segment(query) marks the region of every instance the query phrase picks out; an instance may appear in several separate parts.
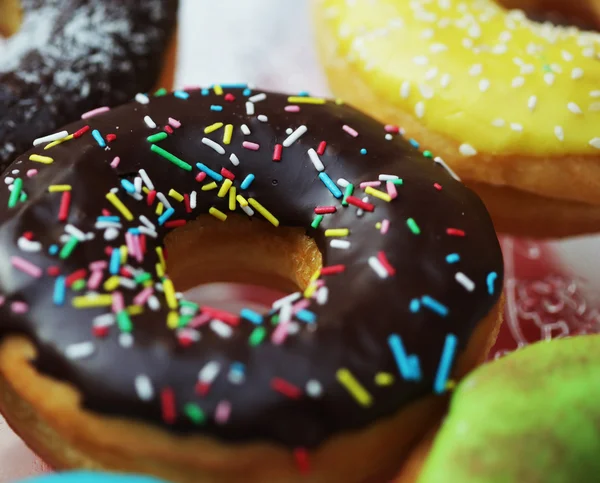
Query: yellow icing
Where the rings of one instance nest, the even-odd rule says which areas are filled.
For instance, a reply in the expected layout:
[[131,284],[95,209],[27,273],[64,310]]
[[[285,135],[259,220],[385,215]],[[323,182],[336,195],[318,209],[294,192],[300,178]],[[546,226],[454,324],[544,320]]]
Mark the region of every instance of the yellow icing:
[[497,154],[559,154],[563,153],[600,154],[600,34],[530,21],[522,11],[504,9],[491,0],[321,0],[318,12],[335,35],[337,52],[363,79],[382,100],[414,114],[426,127],[460,142],[459,152],[466,157],[481,152]]

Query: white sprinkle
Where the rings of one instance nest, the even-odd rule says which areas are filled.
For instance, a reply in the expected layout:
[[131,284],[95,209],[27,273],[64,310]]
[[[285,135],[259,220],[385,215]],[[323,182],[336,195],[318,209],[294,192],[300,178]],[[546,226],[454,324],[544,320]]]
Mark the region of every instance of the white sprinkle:
[[136,284],[135,280],[129,278],[123,277],[119,277],[119,285],[129,290],[133,290],[135,289],[137,284]]
[[413,58],[413,62],[417,65],[427,65],[429,62],[429,60],[427,56],[417,56]]
[[466,49],[472,49],[473,47],[473,40],[469,38],[463,38],[461,42],[463,47]]
[[329,245],[333,248],[343,249],[347,249],[350,248],[351,242],[347,240],[332,239]]
[[68,136],[68,131],[64,130],[64,131],[38,138],[33,141],[33,146],[37,146],[44,143],[58,140]]
[[402,98],[406,99],[409,97],[410,93],[410,82],[406,80],[401,84],[400,94]]
[[468,31],[468,35],[473,38],[479,38],[481,35],[481,28],[478,24],[474,24],[469,27]]
[[469,75],[473,76],[477,76],[482,74],[483,68],[482,64],[476,64],[472,65],[468,72],[469,72]]
[[292,310],[292,304],[285,304],[280,308],[279,317],[279,323],[282,324],[288,324],[291,320],[293,311]]
[[309,396],[314,397],[319,397],[322,393],[322,385],[317,381],[313,379],[314,380],[309,380],[306,385],[306,391]]
[[268,122],[268,117],[265,115],[258,115],[257,118],[260,122]]
[[399,178],[397,175],[381,174],[378,177],[379,181],[390,181],[395,180]]
[[386,278],[390,275],[389,274],[385,268],[377,258],[373,256],[371,256],[368,260],[369,265],[375,272],[380,278]]
[[479,88],[481,92],[484,92],[488,90],[490,86],[490,81],[487,79],[481,79],[479,83]]
[[244,211],[248,216],[252,217],[254,214],[254,210],[249,206],[241,206],[242,211]]
[[590,97],[595,98],[600,98],[600,90],[595,90],[590,92]]
[[248,116],[254,115],[255,111],[255,107],[253,103],[251,102],[246,102],[246,112]]
[[142,93],[138,93],[135,97],[135,100],[139,103],[144,105],[149,103],[150,101],[147,95],[146,95]]
[[594,57],[595,51],[594,47],[587,47],[582,50],[582,55],[585,57],[591,58]]
[[448,87],[451,81],[451,75],[446,73],[441,77],[440,82],[441,87],[444,88]]
[[517,88],[523,86],[525,82],[525,81],[524,77],[518,76],[513,79],[511,84],[513,88]]
[[72,344],[66,347],[65,354],[67,358],[74,360],[82,359],[88,357],[94,353],[95,349],[94,342],[84,342]]
[[424,39],[431,39],[434,35],[434,30],[430,28],[426,29],[421,32],[421,37]]
[[[439,69],[436,67],[432,67],[426,72],[424,78],[428,81],[432,80],[438,75]],[[430,87],[428,86],[427,86],[428,88]]]
[[435,163],[441,165],[455,180],[460,181],[462,181],[461,180],[457,174],[447,165],[443,159],[439,157],[435,157],[434,160]]
[[492,49],[492,53],[498,55],[505,54],[508,50],[507,46],[503,44],[496,44]]
[[153,399],[154,395],[154,389],[150,379],[147,375],[141,374],[136,377],[134,382],[135,386],[136,392],[139,398],[144,401],[149,401]]
[[465,144],[461,144],[459,148],[459,152],[464,156],[474,156],[478,153],[477,152],[475,148],[468,144],[464,143]]
[[504,127],[506,123],[504,119],[498,118],[496,119],[494,119],[491,124],[495,127]]
[[436,53],[440,53],[445,51],[449,48],[444,44],[440,43],[435,43],[430,46],[430,52],[435,54]]
[[109,227],[105,230],[104,235],[104,239],[107,241],[111,241],[117,238],[119,234],[119,230],[114,227]]
[[325,168],[323,164],[315,150],[312,148],[308,150],[308,154],[311,161],[314,166],[317,170],[318,171],[324,171]]
[[160,200],[158,201],[162,202],[166,210],[172,208],[172,206],[168,199],[166,197],[162,192],[157,192],[156,197]]
[[393,139],[393,138],[392,134],[388,133],[384,136],[387,141],[388,139],[388,141]]
[[289,135],[293,133],[293,129],[291,128],[287,128],[286,130],[286,134]]
[[217,143],[214,141],[208,138],[204,137],[202,140],[202,143],[210,147],[219,154],[225,154],[225,149]]
[[568,110],[573,113],[576,114],[582,114],[583,112],[579,106],[575,103],[573,102],[569,102],[567,105]]
[[584,76],[584,72],[582,68],[574,68],[571,73],[572,80],[573,79],[579,79],[583,77]]
[[301,292],[294,292],[281,298],[277,300],[272,303],[272,308],[277,310],[278,309],[279,309],[285,305],[291,305],[297,300],[301,298],[302,294]]
[[240,129],[244,135],[250,135],[251,133],[250,129],[249,128],[246,124],[242,124]]
[[196,208],[197,204],[197,193],[196,191],[192,191],[190,195],[190,207],[193,211]]
[[239,158],[233,153],[231,153],[230,158],[229,156],[230,161],[234,166],[238,166],[240,163]]
[[154,295],[151,295],[148,299],[148,307],[153,311],[158,311],[161,307],[159,299]]
[[531,74],[534,72],[535,72],[535,66],[531,64],[525,64],[520,67],[520,72],[522,75],[526,75]]
[[555,75],[552,73],[549,72],[544,74],[544,81],[549,85],[553,85],[555,79]]
[[520,132],[524,131],[523,130],[523,126],[521,124],[517,123],[512,123],[511,122],[510,127],[513,131]]
[[157,233],[156,231],[148,229],[148,228],[141,226],[139,227],[138,228],[140,232],[141,233],[147,235],[153,238],[156,238],[158,234]]
[[504,42],[505,43],[511,40],[512,39],[512,35],[511,32],[508,31],[504,31],[500,34],[499,38],[500,42]]
[[267,97],[266,93],[259,93],[261,94],[257,94],[248,98],[248,101],[254,103],[262,101],[266,99]]
[[600,137],[596,137],[592,139],[591,139],[589,143],[593,148],[598,149],[600,150]]
[[432,87],[426,84],[419,84],[419,89],[422,96],[426,99],[431,99],[434,95],[434,91]]
[[350,183],[345,179],[343,178],[339,178],[336,183],[341,187],[343,188],[347,187]]
[[9,176],[7,176],[4,180],[5,184],[9,185],[13,183],[14,182],[14,178]]
[[323,305],[327,303],[328,298],[329,290],[326,286],[324,286],[319,289],[318,290],[316,294],[316,300],[319,305]]
[[471,292],[473,291],[475,287],[475,283],[467,276],[463,273],[458,271],[455,275],[455,280],[464,287],[467,291]]
[[155,230],[156,227],[155,226],[145,215],[140,215],[139,218],[142,223],[147,227],[152,230]]
[[149,190],[154,190],[154,186],[145,169],[139,169],[139,174],[144,183]]
[[415,106],[415,113],[418,119],[423,118],[425,111],[425,106],[423,102],[421,101],[419,101]]
[[135,190],[137,193],[141,193],[142,189],[142,178],[138,176],[134,178],[134,186]]
[[86,234],[82,231],[76,227],[71,224],[67,224],[64,228],[66,233],[76,238],[80,241],[85,241],[87,238]]
[[144,121],[149,128],[154,129],[157,127],[156,123],[154,122],[150,116],[145,116],[144,119]]
[[110,313],[107,313],[96,316],[93,320],[93,326],[96,327],[108,327],[114,325],[115,321],[115,317],[114,314]]
[[18,246],[21,251],[30,252],[37,252],[41,250],[42,246],[40,242],[28,240],[28,239],[24,237],[20,237],[18,240]]
[[528,106],[529,110],[533,112],[534,111],[537,104],[537,97],[534,95],[532,95],[528,100]]
[[554,133],[558,140],[562,142],[563,140],[564,142],[564,131],[562,127],[560,126],[555,126],[554,131]]
[[210,323],[210,328],[219,336],[223,338],[228,338],[232,336],[233,331],[232,327],[217,319],[213,319]]
[[288,147],[290,146],[297,141],[300,137],[306,133],[308,129],[305,125],[301,125],[286,138],[282,143],[284,147]]
[[118,341],[119,340],[120,345],[125,348],[128,348],[132,346],[134,341],[133,335],[129,333],[124,332],[119,335]]
[[590,103],[589,110],[592,112],[596,112],[600,111],[600,102],[596,102],[591,104]]
[[212,383],[215,379],[219,373],[221,369],[221,365],[216,361],[211,361],[204,365],[204,366],[200,371],[198,375],[198,381],[205,383]]
[[563,50],[561,52],[562,57],[565,61],[569,62],[573,60],[573,56],[570,52]]

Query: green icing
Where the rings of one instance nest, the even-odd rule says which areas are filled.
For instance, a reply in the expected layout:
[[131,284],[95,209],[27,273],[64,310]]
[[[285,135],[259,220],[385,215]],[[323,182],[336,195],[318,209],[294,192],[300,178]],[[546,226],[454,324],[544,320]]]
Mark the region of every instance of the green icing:
[[453,396],[449,413],[437,436],[418,483],[456,482],[467,483],[567,483],[589,481],[600,481],[600,336],[583,336],[534,344],[502,359],[479,368],[460,383]]

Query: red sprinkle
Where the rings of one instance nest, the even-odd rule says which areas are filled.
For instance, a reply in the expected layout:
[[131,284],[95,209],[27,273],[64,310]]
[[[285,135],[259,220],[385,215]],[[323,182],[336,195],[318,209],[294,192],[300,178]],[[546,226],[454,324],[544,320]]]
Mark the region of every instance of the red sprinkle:
[[114,134],[107,134],[106,137],[107,142],[109,142],[109,143],[115,140],[116,140],[117,136]]
[[153,204],[157,194],[156,190],[150,190],[147,197],[147,205],[150,206]]
[[317,150],[317,154],[322,155],[324,154],[327,144],[325,141],[321,141],[319,145]]
[[161,401],[162,417],[165,423],[170,424],[174,424],[176,420],[176,416],[175,395],[173,390],[169,387],[165,387],[161,392]]
[[198,395],[202,396],[206,396],[210,390],[211,386],[211,384],[204,382],[200,382],[200,381],[196,383],[195,387],[195,391]]
[[223,167],[220,172],[222,176],[231,180],[233,180],[235,179],[235,175],[230,171],[227,169]]
[[436,183],[435,182],[433,186],[438,190],[442,190],[442,186],[440,184]]
[[453,236],[461,236],[461,237],[465,236],[465,232],[462,230],[454,228],[448,228],[446,231],[447,234]]
[[399,127],[395,125],[386,125],[385,127],[385,131],[389,133],[396,134],[399,132]]
[[389,274],[393,276],[396,272],[396,270],[389,262],[384,252],[383,251],[379,251],[377,255],[377,258]]
[[317,214],[328,214],[335,213],[337,210],[335,206],[319,206],[315,207],[314,212]]
[[194,342],[194,340],[190,337],[189,336],[184,334],[177,335],[178,339],[179,345],[185,348],[191,346]]
[[198,182],[202,182],[207,176],[208,175],[204,172],[202,171],[198,173],[198,174],[195,178],[196,181]]
[[299,472],[304,475],[310,474],[310,464],[309,455],[308,451],[304,448],[295,448],[293,452]]
[[105,247],[104,251],[107,256],[110,256],[112,254],[113,248],[109,246]]
[[187,213],[191,213],[192,211],[190,204],[190,197],[187,193],[185,194],[184,195],[184,200],[185,208]]
[[302,396],[302,391],[296,386],[283,379],[279,378],[273,378],[271,381],[271,388],[276,391],[284,395],[289,398],[293,399],[297,399]]
[[169,134],[173,134],[174,131],[173,130],[170,125],[165,125],[163,129],[165,129],[163,130]]
[[273,161],[280,161],[281,159],[282,152],[283,146],[280,144],[276,144],[274,148]]
[[96,326],[98,327],[93,327],[92,332],[94,336],[99,338],[106,337],[109,333],[109,326]]
[[78,270],[77,270],[69,275],[65,280],[65,283],[67,287],[71,287],[73,283],[74,283],[78,280],[85,278],[87,274],[87,270],[83,268]]
[[224,96],[224,100],[228,102],[232,102],[236,99],[234,95],[230,93],[228,93]]
[[208,306],[202,305],[202,312],[208,314],[212,317],[220,320],[230,325],[235,326],[239,325],[239,316],[226,311]]
[[320,273],[322,274],[320,275],[332,275],[341,273],[345,271],[345,265],[341,264],[337,264],[339,265],[334,265],[322,268]]
[[101,212],[102,210],[102,215],[105,216],[111,216],[111,212],[110,211],[106,209],[102,209]]
[[60,273],[60,268],[57,266],[51,266],[47,268],[47,274],[50,276],[58,276]]
[[140,245],[142,253],[143,254],[145,254],[147,249],[146,244],[146,236],[145,234],[141,234],[140,237]]
[[33,232],[29,231],[28,231],[23,234],[23,236],[24,238],[30,241],[33,240]]
[[121,267],[119,271],[120,274],[125,277],[130,278],[132,277],[132,273],[126,268],[125,267]]
[[186,224],[188,220],[178,219],[176,220],[167,221],[164,225],[168,228],[173,228],[180,227]]
[[364,210],[364,211],[373,212],[375,206],[372,204],[367,202],[361,201],[363,200],[359,198],[354,196],[348,196],[346,199],[347,202],[352,205]]
[[78,138],[90,130],[90,126],[88,125],[85,126],[74,133],[73,136],[74,138]]
[[71,199],[71,191],[64,191],[62,194],[59,210],[58,219],[61,222],[67,221],[68,217]]

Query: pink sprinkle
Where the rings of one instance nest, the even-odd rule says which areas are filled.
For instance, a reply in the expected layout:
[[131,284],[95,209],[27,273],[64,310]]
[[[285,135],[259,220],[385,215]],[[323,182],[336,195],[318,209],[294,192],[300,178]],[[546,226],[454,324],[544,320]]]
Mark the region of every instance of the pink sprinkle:
[[215,418],[216,422],[220,424],[224,424],[228,421],[231,411],[231,405],[228,401],[224,400],[219,402],[216,408],[215,414]]
[[315,282],[315,283],[317,287],[318,288],[319,288],[325,285],[325,281],[321,279],[320,279]]
[[393,133],[394,134],[399,132],[399,127],[395,125],[389,125],[389,124],[385,126],[385,131],[389,133]]
[[38,170],[36,169],[29,169],[26,173],[27,177],[31,178],[38,174]]
[[298,312],[307,308],[310,306],[310,301],[307,299],[303,299],[293,305],[292,309],[292,313],[295,314]]
[[11,308],[12,312],[19,314],[23,314],[27,312],[29,308],[27,303],[18,301],[16,301],[11,304]]
[[288,334],[289,321],[287,322],[280,322],[276,328],[273,332],[271,337],[271,341],[276,345],[282,344],[285,340]]
[[122,293],[118,291],[116,291],[112,293],[112,309],[114,313],[118,313],[124,310],[125,310],[124,298],[123,297]]
[[93,271],[99,270],[103,270],[107,268],[108,264],[105,260],[96,260],[98,261],[91,262],[89,265],[89,269]]
[[85,113],[81,116],[81,119],[88,119],[100,114],[110,111],[110,108],[106,106],[98,108],[92,110]]
[[115,157],[111,163],[110,166],[113,168],[117,168],[121,160],[120,161],[120,157]]
[[181,127],[181,123],[173,118],[169,117],[168,119],[168,123],[173,127],[177,129],[177,128]]
[[133,240],[133,236],[130,232],[126,232],[125,237],[127,247],[128,251],[130,254],[134,254],[135,249]]
[[187,86],[184,86],[182,90],[185,91],[197,91],[203,89],[199,86],[195,85],[191,85]]
[[393,199],[397,198],[397,196],[398,194],[394,183],[388,181],[386,184],[387,192],[389,196]]
[[442,190],[442,186],[438,183],[434,183],[434,185],[432,185],[436,188],[434,189],[441,190]]
[[35,278],[40,278],[42,274],[42,270],[41,268],[22,258],[17,256],[11,256],[11,262],[14,267],[31,276]]
[[136,235],[135,237],[134,235],[134,255],[137,261],[141,263],[142,262],[143,262],[144,257],[142,249],[140,236]]
[[244,141],[242,144],[243,147],[247,149],[255,151],[259,150],[260,146],[259,144],[247,141]]
[[150,286],[145,288],[136,295],[133,300],[134,305],[143,306],[147,301],[154,291],[153,287]]
[[359,185],[361,189],[363,189],[367,187],[377,187],[381,185],[381,182],[379,181],[365,181],[367,182],[363,182]]
[[188,325],[189,327],[193,328],[197,328],[209,322],[212,318],[212,314],[207,312],[205,312],[193,318]]
[[353,137],[357,137],[358,136],[358,132],[354,129],[350,127],[347,125],[343,125],[342,129]]
[[103,272],[100,270],[94,270],[88,280],[87,287],[91,290],[96,290],[100,285],[102,281],[103,277]]
[[380,230],[381,234],[385,234],[388,232],[390,223],[388,219],[384,219],[381,223],[381,226]]
[[300,106],[296,105],[289,105],[284,108],[284,110],[287,112],[300,112]]

